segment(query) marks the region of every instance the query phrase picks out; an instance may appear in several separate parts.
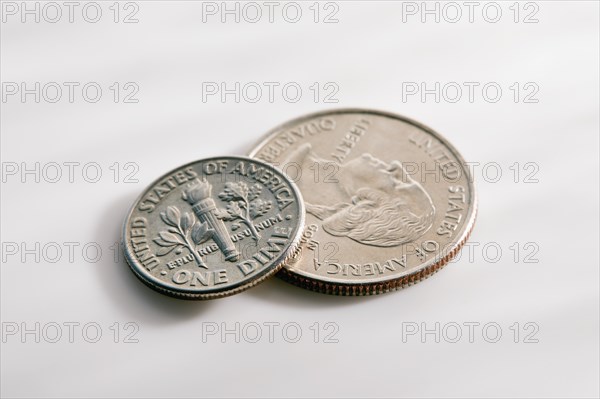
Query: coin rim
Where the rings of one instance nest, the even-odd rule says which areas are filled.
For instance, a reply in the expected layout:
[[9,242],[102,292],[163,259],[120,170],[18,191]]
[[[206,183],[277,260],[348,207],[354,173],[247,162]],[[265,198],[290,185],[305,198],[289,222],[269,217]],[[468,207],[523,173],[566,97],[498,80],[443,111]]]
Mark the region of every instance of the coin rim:
[[[296,184],[290,179],[277,167],[258,159],[245,156],[233,155],[235,156],[225,156],[204,158],[184,164],[165,173],[150,183],[135,200],[126,215],[123,224],[121,239],[124,256],[128,265],[136,277],[149,287],[163,294],[180,299],[199,300],[222,298],[244,291],[262,282],[279,271],[299,250],[299,243],[304,230],[305,218],[305,207],[302,195]],[[277,171],[286,181],[292,189],[297,198],[299,212],[297,230],[290,241],[286,250],[281,252],[271,265],[247,281],[243,280],[225,290],[213,289],[197,292],[187,289],[176,290],[166,285],[159,279],[149,274],[132,255],[132,249],[127,240],[127,231],[131,216],[148,191],[167,177],[176,172],[199,163],[224,159],[232,159],[256,163]]]
[[[281,271],[277,276],[295,285],[315,291],[324,293],[342,295],[367,295],[378,294],[402,288],[420,281],[439,270],[449,262],[460,250],[472,232],[475,223],[478,207],[478,199],[475,189],[475,184],[469,169],[465,167],[466,163],[459,151],[442,136],[431,128],[413,119],[397,114],[381,110],[357,108],[339,108],[307,114],[288,121],[269,130],[247,154],[251,157],[255,157],[266,144],[283,131],[306,121],[320,117],[354,113],[367,114],[395,119],[414,126],[424,131],[438,140],[454,155],[464,171],[471,194],[472,204],[467,220],[461,229],[456,241],[449,249],[445,255],[440,254],[416,268],[405,271],[390,278],[382,277],[359,282],[340,282],[328,277],[319,278],[293,267],[283,267]],[[300,257],[303,248],[300,247]],[[412,279],[413,275],[419,278]]]

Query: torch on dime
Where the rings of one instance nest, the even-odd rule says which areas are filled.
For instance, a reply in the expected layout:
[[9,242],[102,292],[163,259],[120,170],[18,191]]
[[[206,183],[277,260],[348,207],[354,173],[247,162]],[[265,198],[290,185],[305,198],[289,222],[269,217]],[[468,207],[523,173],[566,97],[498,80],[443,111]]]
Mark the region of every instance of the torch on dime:
[[360,295],[377,294],[411,285],[439,270],[460,250],[473,228],[476,211],[476,200],[473,181],[463,158],[446,139],[428,127],[404,117],[384,112],[356,109],[343,109],[309,115],[288,122],[272,130],[251,152],[251,156],[279,167],[296,182],[304,198],[307,214],[306,226],[299,255],[277,274],[291,283],[319,292],[342,295]]
[[296,251],[304,225],[305,211],[303,202],[297,186],[277,169],[267,163],[244,157],[222,157],[200,160],[183,166],[166,174],[150,185],[134,204],[126,218],[123,231],[123,244],[126,259],[134,274],[148,286],[162,293],[182,299],[210,299],[231,295],[251,287],[277,272]]

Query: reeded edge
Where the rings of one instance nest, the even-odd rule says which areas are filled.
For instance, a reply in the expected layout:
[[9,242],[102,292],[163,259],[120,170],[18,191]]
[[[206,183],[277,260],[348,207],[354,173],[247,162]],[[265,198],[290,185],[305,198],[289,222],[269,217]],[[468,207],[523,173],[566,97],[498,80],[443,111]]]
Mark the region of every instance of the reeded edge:
[[375,295],[397,290],[417,283],[435,273],[448,263],[460,250],[468,239],[474,227],[478,208],[478,201],[473,178],[469,170],[465,168],[466,162],[458,150],[442,136],[431,128],[415,120],[394,113],[372,109],[350,108],[340,108],[308,114],[291,120],[277,126],[264,134],[261,140],[249,153],[249,157],[255,157],[259,152],[269,141],[288,128],[308,120],[332,115],[358,113],[376,115],[398,120],[412,125],[424,131],[438,140],[451,151],[459,162],[466,175],[469,188],[472,194],[472,210],[469,215],[469,222],[464,225],[461,233],[453,248],[444,256],[440,260],[437,256],[416,269],[407,271],[403,274],[395,278],[382,278],[378,281],[355,283],[346,282],[342,283],[337,282],[332,279],[318,279],[307,274],[297,271],[292,268],[284,268],[277,276],[290,283],[317,292],[338,295]]
[[255,158],[235,155],[233,156],[209,157],[187,163],[165,173],[150,183],[135,200],[127,213],[123,225],[121,240],[124,255],[127,264],[137,278],[147,286],[160,293],[177,299],[194,300],[205,300],[222,298],[242,292],[262,282],[282,269],[300,250],[299,244],[305,227],[305,208],[303,198],[299,189],[291,179],[287,180],[298,199],[299,214],[298,219],[298,228],[287,249],[279,256],[270,269],[244,284],[237,285],[229,289],[221,291],[202,292],[178,291],[160,284],[154,284],[150,278],[156,281],[156,277],[143,275],[140,271],[146,271],[130,255],[131,249],[126,239],[127,228],[132,214],[148,190],[156,185],[166,177],[177,171],[201,162],[224,159],[235,159],[258,163],[278,171],[282,176],[286,177],[284,173],[277,167]]
[[246,284],[227,291],[217,292],[202,294],[200,293],[196,294],[179,292],[161,287],[153,284],[148,280],[139,274],[135,267],[131,265],[128,257],[126,257],[127,263],[130,268],[136,277],[147,286],[162,294],[178,299],[189,300],[208,300],[222,298],[237,294],[255,286],[282,270],[285,264],[296,255],[300,247],[298,241],[288,248],[285,254],[286,255],[282,262],[258,278],[250,281]]
[[463,239],[442,258],[435,263],[419,269],[413,273],[379,283],[355,283],[357,284],[328,282],[304,276],[293,272],[283,267],[277,275],[281,279],[296,286],[320,293],[325,294],[343,296],[362,296],[377,295],[406,288],[426,279],[440,270],[451,261],[462,248],[472,233],[477,213],[475,209],[474,217],[466,234]]

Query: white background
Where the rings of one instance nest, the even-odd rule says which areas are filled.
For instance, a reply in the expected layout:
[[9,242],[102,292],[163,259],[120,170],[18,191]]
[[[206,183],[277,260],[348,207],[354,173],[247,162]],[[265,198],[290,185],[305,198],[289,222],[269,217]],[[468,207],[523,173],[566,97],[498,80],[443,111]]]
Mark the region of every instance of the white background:
[[[75,10],[73,23],[68,22],[68,8],[62,5],[63,18],[56,23],[4,11],[1,32],[1,77],[4,97],[1,104],[2,214],[1,320],[4,334],[1,350],[1,394],[5,397],[459,397],[464,396],[507,397],[599,396],[598,156],[599,104],[599,4],[594,1],[553,1],[517,4],[520,22],[515,22],[514,2],[498,2],[503,16],[493,24],[494,10],[479,2],[470,23],[467,6],[458,2],[463,18],[451,24],[456,9],[446,8],[438,24],[434,15],[407,14],[411,6],[390,2],[337,2],[336,23],[322,23],[334,7],[321,4],[318,23],[310,2],[301,3],[302,16],[297,24],[285,21],[280,2],[270,24],[265,5],[262,20],[253,23],[203,14],[202,2],[137,1],[136,23],[121,22],[133,9],[120,5],[119,23],[113,22],[112,2],[101,3],[102,17],[96,24],[82,18],[83,2]],[[415,118],[439,131],[459,149],[467,161],[481,164],[474,172],[481,206],[469,253],[428,280],[403,291],[367,298],[333,297],[301,290],[275,278],[238,296],[207,302],[186,302],[162,296],[143,286],[114,254],[122,220],[131,203],[152,180],[179,165],[204,157],[248,152],[265,131],[295,116],[336,107],[378,108]],[[258,102],[215,95],[203,100],[203,82],[280,83],[272,103],[265,92]],[[6,82],[21,84],[77,82],[72,104],[65,85],[62,99],[51,104],[55,92],[46,92],[37,104],[33,95],[8,95]],[[440,98],[405,95],[406,82],[463,84],[463,97],[453,104],[454,91]],[[114,102],[113,82],[137,84],[136,103]],[[210,325],[246,328],[247,335],[203,336]],[[81,97],[82,85],[96,81],[104,91],[94,104]],[[304,91],[295,104],[281,95],[281,86],[295,81]],[[494,103],[482,96],[481,87],[490,81],[502,88],[502,97]],[[284,323],[297,323],[303,333],[298,343],[290,343],[294,330],[281,333]],[[103,174],[97,183],[88,183],[95,169],[81,170],[88,163],[98,163]],[[324,103],[327,82],[337,85],[336,103]],[[333,343],[324,343],[327,321],[339,326]],[[137,324],[136,343],[125,343],[128,321]],[[127,161],[136,164],[135,183],[126,183]],[[255,332],[249,323],[263,326],[259,343],[249,343]],[[71,183],[64,162],[79,162]],[[278,322],[271,344],[264,323]],[[471,103],[464,82],[478,82]],[[482,332],[486,322],[502,330],[496,344],[494,327]],[[521,91],[517,103],[510,87],[517,81]],[[66,323],[78,323],[70,343]],[[102,338],[90,344],[96,332],[88,326],[100,326]],[[50,182],[56,175],[55,162],[63,167],[58,183]],[[93,262],[95,245],[103,248],[100,260]],[[480,323],[469,340],[468,322]],[[533,12],[537,23],[523,23],[523,18]],[[23,168],[34,169],[39,162],[39,173],[21,174]],[[316,81],[321,89],[318,99],[310,88]],[[65,243],[76,243],[72,260]],[[422,335],[422,328],[436,329],[441,333]],[[463,334],[452,344],[457,323]],[[415,325],[420,329],[415,335],[402,334]],[[121,172],[115,184],[114,166],[117,161]],[[319,323],[320,334],[315,344],[314,323]],[[522,96],[538,89],[527,104]],[[63,335],[53,344],[58,324]],[[35,249],[23,259],[21,249]],[[494,184],[498,167],[503,174]]]

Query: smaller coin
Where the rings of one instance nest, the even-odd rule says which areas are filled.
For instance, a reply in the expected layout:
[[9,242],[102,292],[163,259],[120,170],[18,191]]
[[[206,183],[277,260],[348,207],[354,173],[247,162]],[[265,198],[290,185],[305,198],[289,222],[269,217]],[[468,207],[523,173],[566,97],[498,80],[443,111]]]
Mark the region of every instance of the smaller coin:
[[136,201],[125,219],[122,238],[125,257],[131,269],[142,282],[158,292],[182,299],[210,299],[228,296],[250,288],[276,273],[297,250],[304,224],[305,210],[301,195],[296,185],[275,167],[260,161],[244,157],[221,157],[200,160],[180,167],[164,175],[152,183]]

